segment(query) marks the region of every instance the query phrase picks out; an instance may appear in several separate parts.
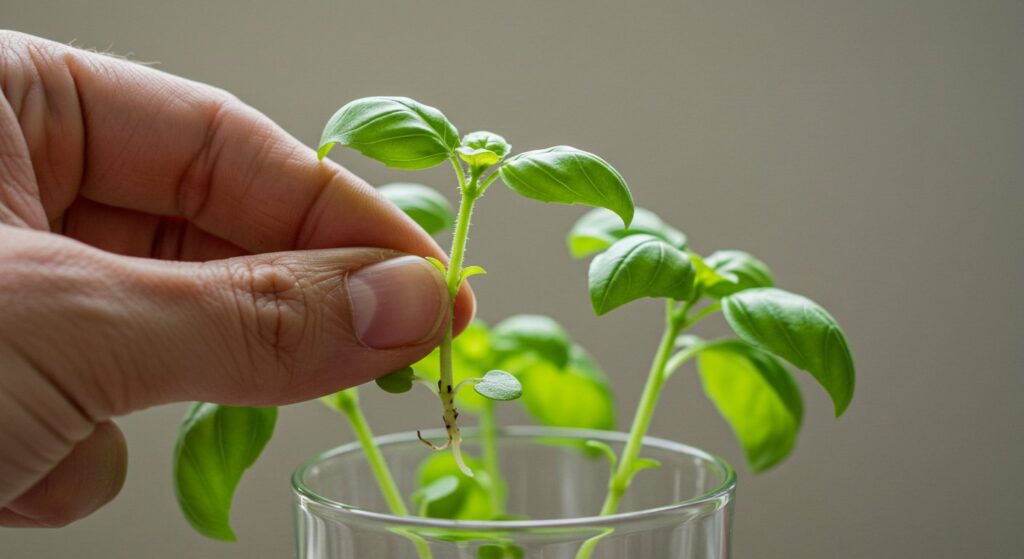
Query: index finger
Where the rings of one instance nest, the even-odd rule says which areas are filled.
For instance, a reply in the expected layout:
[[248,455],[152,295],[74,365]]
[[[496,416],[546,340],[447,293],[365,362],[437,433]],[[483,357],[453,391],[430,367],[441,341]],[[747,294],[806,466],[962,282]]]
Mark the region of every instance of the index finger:
[[[363,181],[334,163],[317,161],[314,151],[289,135],[268,118],[221,90],[171,75],[141,65],[20,34],[6,33],[1,39],[5,58],[13,57],[18,63],[4,63],[8,83],[40,83],[45,105],[44,120],[25,130],[26,139],[47,149],[32,149],[34,165],[48,219],[60,215],[77,195],[112,206],[155,214],[182,216],[201,229],[252,252],[355,246],[385,247],[423,256],[445,257],[442,251],[428,235]],[[471,296],[462,295],[463,306],[472,305]],[[19,80],[17,72],[35,73]]]

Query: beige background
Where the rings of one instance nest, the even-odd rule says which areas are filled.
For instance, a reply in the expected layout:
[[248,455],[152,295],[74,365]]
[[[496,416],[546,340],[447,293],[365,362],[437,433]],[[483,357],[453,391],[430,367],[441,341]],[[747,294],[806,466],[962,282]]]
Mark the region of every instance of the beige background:
[[[522,150],[564,142],[603,154],[628,178],[638,201],[682,227],[699,250],[746,248],[772,264],[780,284],[824,303],[846,328],[859,368],[858,390],[849,414],[836,423],[823,392],[801,375],[809,412],[797,451],[783,467],[756,478],[746,470],[728,429],[702,397],[693,372],[679,375],[669,387],[653,433],[703,446],[739,464],[741,479],[735,536],[735,558],[1011,557],[1023,553],[1021,398],[1024,394],[1024,313],[1019,283],[1024,267],[1024,156],[1024,4],[1016,0],[613,2],[586,0],[480,2],[441,0],[298,2],[62,2],[1,0],[0,25],[158,63],[161,69],[228,88],[312,145],[328,115],[350,98],[376,94],[403,94],[440,107],[462,131],[493,128]],[[169,455],[182,405],[154,409],[120,420],[130,442],[131,468],[122,496],[96,515],[61,531],[0,530],[0,556],[5,558],[96,557],[287,557],[292,553],[288,474],[297,462],[317,450],[351,438],[341,420],[313,403],[284,410],[276,437],[240,490],[235,520],[242,542],[233,546],[208,542],[189,531],[171,496]],[[621,393],[622,425],[631,411],[662,322],[658,303],[635,304],[599,320],[592,317],[585,293],[585,265],[566,258],[561,238],[582,209],[537,205],[498,188],[481,203],[468,259],[491,273],[476,282],[481,316],[493,322],[517,311],[551,312],[599,357]],[[375,428],[382,433],[432,424],[433,403],[367,393]],[[373,183],[414,178],[342,151],[335,156]],[[451,180],[444,168],[414,177],[445,189]]]

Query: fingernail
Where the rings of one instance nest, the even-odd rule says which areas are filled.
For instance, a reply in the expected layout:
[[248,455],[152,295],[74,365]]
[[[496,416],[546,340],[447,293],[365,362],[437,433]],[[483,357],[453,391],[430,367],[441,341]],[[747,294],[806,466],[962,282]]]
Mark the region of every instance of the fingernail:
[[435,267],[424,259],[412,256],[405,256],[378,263],[358,270],[348,277],[347,286],[355,332],[362,344],[375,349],[387,349],[422,343],[434,336],[440,328],[446,315],[448,299],[445,283]]

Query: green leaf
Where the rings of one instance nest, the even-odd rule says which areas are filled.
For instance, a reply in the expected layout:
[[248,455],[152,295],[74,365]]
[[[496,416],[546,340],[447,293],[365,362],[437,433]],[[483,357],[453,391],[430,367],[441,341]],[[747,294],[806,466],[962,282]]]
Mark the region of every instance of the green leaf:
[[610,467],[613,472],[617,464],[617,456],[610,446],[602,441],[594,440],[588,440],[584,442],[584,447],[600,453],[609,461]]
[[[487,325],[478,319],[471,322],[463,332],[453,340],[452,354],[453,372],[453,379],[456,384],[465,380],[482,377],[487,371],[497,367],[491,350],[490,335]],[[412,366],[417,375],[436,381],[440,378],[439,372],[439,349],[435,348],[432,352]],[[455,398],[460,411],[479,412],[486,404],[486,399],[471,390],[461,390]]]
[[706,394],[729,424],[744,449],[748,463],[754,472],[761,472],[781,462],[792,450],[802,420],[803,405],[797,384],[783,365],[771,355],[740,341],[712,344],[698,355],[700,375]]
[[412,183],[391,183],[377,188],[383,197],[398,207],[430,235],[449,230],[453,227],[455,217],[453,208],[447,198],[432,188],[423,185]]
[[683,233],[673,228],[663,221],[654,213],[642,208],[636,208],[632,222],[627,230],[622,221],[615,213],[603,208],[595,208],[582,216],[571,229],[567,237],[567,245],[573,258],[582,258],[607,249],[618,240],[631,235],[645,234],[660,238],[671,246],[681,250],[686,249],[686,238]]
[[436,267],[443,277],[447,275],[447,269],[444,263],[438,259],[433,257],[425,257],[426,260]]
[[510,355],[527,352],[533,352],[550,361],[559,369],[568,363],[572,342],[563,327],[550,317],[532,314],[521,314],[507,318],[495,326],[491,333],[491,343],[493,349],[500,359]]
[[661,462],[657,460],[648,458],[638,458],[631,464],[631,476],[635,476],[639,472],[646,469],[655,469],[661,467]]
[[524,387],[522,402],[525,410],[539,423],[547,426],[607,430],[615,428],[615,403],[613,393],[604,374],[590,355],[580,346],[574,345],[571,351],[569,363],[565,368],[559,369],[549,361],[534,354],[521,354],[502,361],[502,367],[517,375]]
[[597,315],[602,315],[628,302],[645,297],[665,297],[684,301],[693,290],[695,272],[688,256],[660,239],[649,235],[633,235],[618,241],[592,261],[589,270],[589,288],[592,307]]
[[419,508],[421,516],[425,516],[427,509],[431,503],[438,501],[453,494],[458,490],[460,482],[459,478],[454,475],[445,475],[418,489],[411,494],[410,498]]
[[395,168],[412,170],[432,167],[449,159],[460,143],[457,130],[439,110],[404,97],[369,97],[352,101],[337,111],[327,123],[322,134],[317,153],[322,160],[335,144],[350,147],[369,157]]
[[464,268],[461,273],[459,282],[460,286],[464,282],[470,277],[477,275],[484,275],[487,273],[485,269],[480,266],[474,266],[476,265]]
[[499,160],[507,156],[511,150],[510,144],[500,135],[487,131],[476,131],[468,134],[462,139],[462,145],[468,148],[476,150],[487,150],[497,155]]
[[825,309],[805,297],[774,288],[757,288],[739,292],[723,299],[723,312],[728,323],[741,338],[758,347],[785,359],[797,367],[810,373],[825,389],[832,399],[837,418],[846,410],[853,396],[855,385],[855,367],[844,334],[836,321]]
[[458,486],[455,491],[428,503],[423,515],[428,517],[458,520],[478,520],[492,518],[495,512],[490,494],[492,483],[480,461],[463,452],[463,457],[467,464],[475,473],[475,477],[466,476],[459,468],[449,452],[431,453],[420,466],[417,473],[418,487],[426,487],[445,477],[455,477],[458,481]]
[[463,146],[455,149],[460,158],[469,164],[471,168],[481,168],[485,169],[499,162],[501,158],[498,154],[486,149],[474,149]]
[[389,393],[398,394],[407,392],[411,389],[416,378],[412,367],[404,367],[396,371],[375,379],[376,384],[383,390]]
[[486,373],[479,382],[473,384],[474,390],[481,395],[491,400],[506,401],[517,399],[522,395],[522,387],[518,379],[514,376],[507,372],[499,370],[493,370]]
[[507,186],[523,196],[545,202],[565,204],[582,204],[609,209],[618,215],[626,225],[630,225],[634,212],[633,200],[625,181],[619,173],[601,158],[593,154],[567,146],[557,146],[551,148],[521,153],[507,160],[500,168],[500,175]]
[[716,273],[723,281],[715,281],[705,287],[705,292],[713,297],[720,298],[748,289],[762,287],[773,287],[774,281],[770,269],[761,261],[745,252],[734,250],[724,250],[713,253],[704,259],[704,263]]
[[230,509],[234,493],[245,470],[253,465],[272,435],[277,416],[277,408],[232,407],[198,402],[192,405],[182,422],[174,451],[173,473],[175,494],[186,519],[198,532],[213,539],[235,541],[236,537],[230,526]]

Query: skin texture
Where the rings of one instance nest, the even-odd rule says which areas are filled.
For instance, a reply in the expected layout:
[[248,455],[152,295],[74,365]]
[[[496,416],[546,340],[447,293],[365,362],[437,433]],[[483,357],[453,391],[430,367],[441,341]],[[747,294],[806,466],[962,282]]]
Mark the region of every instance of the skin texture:
[[[61,526],[87,515],[115,497],[123,482],[127,461],[126,442],[111,418],[163,403],[193,399],[238,405],[283,404],[310,399],[360,383],[420,359],[439,343],[444,328],[428,330],[413,343],[375,350],[359,337],[366,320],[354,321],[348,278],[377,263],[407,254],[445,258],[440,248],[411,221],[365,183],[334,163],[317,161],[314,151],[298,142],[264,116],[223,91],[128,62],[17,33],[0,32],[0,344],[0,526]],[[473,316],[474,302],[467,287],[456,300],[456,330]],[[408,322],[393,305],[384,305],[388,315],[373,317],[373,328],[394,338],[385,321]],[[428,324],[442,325],[447,305],[438,305],[440,316],[425,317]]]

